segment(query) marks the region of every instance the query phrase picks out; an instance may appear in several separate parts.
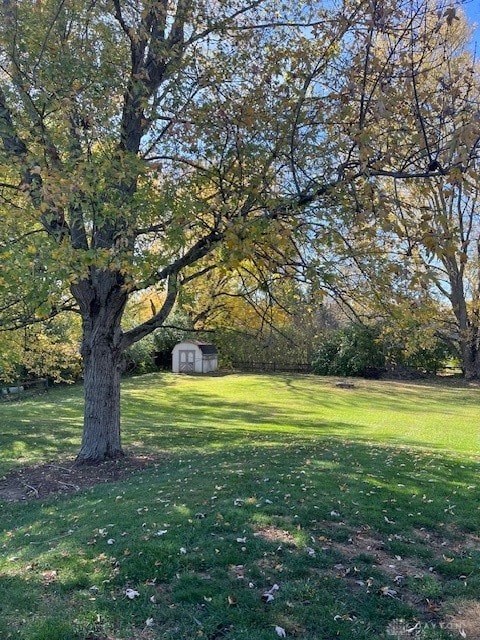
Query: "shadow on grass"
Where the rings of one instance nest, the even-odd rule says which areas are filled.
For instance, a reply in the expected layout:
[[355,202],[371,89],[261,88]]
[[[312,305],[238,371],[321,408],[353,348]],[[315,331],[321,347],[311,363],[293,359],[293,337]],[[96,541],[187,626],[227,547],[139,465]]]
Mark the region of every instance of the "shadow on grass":
[[[21,504],[3,504],[0,542],[4,551],[0,566],[0,597],[3,625],[6,621],[22,640],[34,639],[41,621],[54,625],[53,611],[64,611],[64,628],[81,629],[81,639],[98,630],[99,619],[104,633],[119,628],[137,638],[149,618],[156,620],[158,637],[187,639],[196,636],[199,626],[207,637],[221,624],[233,625],[239,637],[263,640],[278,622],[301,638],[334,637],[342,639],[381,637],[390,620],[420,618],[405,589],[398,587],[399,598],[384,598],[378,593],[388,580],[380,568],[358,564],[356,577],[338,576],[338,562],[346,563],[335,541],[348,547],[350,538],[362,531],[374,538],[405,544],[402,554],[422,557],[418,535],[426,530],[438,539],[438,554],[451,556],[448,540],[465,541],[467,535],[478,533],[478,509],[473,488],[478,478],[478,464],[446,458],[439,454],[335,439],[314,440],[296,433],[282,444],[244,438],[227,432],[222,450],[199,451],[186,445],[166,462],[120,483],[99,486],[73,496]],[[469,568],[459,558],[449,559],[449,580],[458,581]],[[281,586],[273,604],[267,608],[260,596],[276,582]],[[25,606],[20,601],[22,592],[28,596],[30,619],[20,624]],[[363,626],[334,619],[352,611]],[[140,593],[131,602],[124,594],[127,587]],[[368,579],[374,580],[369,591],[357,584]],[[236,606],[229,605],[228,597],[235,599]]]
[[13,468],[61,458],[74,456],[79,447],[82,425],[83,389],[79,384],[74,387],[55,389],[39,397],[26,400],[18,403],[0,406],[0,475]]
[[[465,386],[425,383],[381,383],[359,380],[354,389],[339,390],[334,387],[335,379],[285,374],[187,378],[165,374],[152,374],[125,380],[123,384],[123,437],[125,445],[148,452],[155,449],[190,450],[227,449],[249,443],[252,438],[265,444],[283,443],[302,434],[307,438],[346,438],[361,442],[377,441],[400,446],[423,447],[453,451],[463,437],[463,451],[466,457],[479,454],[478,437],[475,448],[469,449],[473,435],[460,433],[448,425],[459,409],[474,406],[477,397]],[[81,437],[83,398],[81,385],[70,388],[56,389],[44,396],[12,405],[0,406],[0,474],[15,467],[74,456],[78,450]],[[426,434],[423,424],[438,405],[438,420]],[[400,427],[394,428],[388,423],[395,419]],[[240,398],[235,397],[238,388]]]
[[[305,389],[302,378],[277,375],[268,377],[270,384],[273,378],[278,386],[284,384],[289,388],[289,402],[276,402],[273,394],[268,403],[258,402],[253,394],[244,401],[233,400],[227,396],[215,393],[215,388],[202,391],[194,387],[169,389],[169,383],[165,385],[163,399],[158,398],[158,392],[147,385],[141,396],[136,388],[133,395],[126,389],[123,413],[125,441],[139,445],[157,447],[161,449],[191,447],[196,442],[199,449],[236,446],[253,437],[263,442],[281,442],[303,433],[308,438],[336,437],[368,442],[378,441],[399,446],[422,447],[447,451],[456,456],[453,445],[458,443],[464,435],[449,429],[450,414],[455,415],[462,400],[443,396],[438,420],[428,433],[422,425],[424,416],[432,414],[432,396],[425,398],[413,396],[408,392],[397,392],[388,399],[388,388],[356,390],[329,396],[328,389]],[[476,448],[465,452],[466,457],[480,454],[479,442]],[[351,421],[332,417],[341,414],[351,416]],[[397,429],[390,426],[393,417],[400,423]],[[372,410],[377,427],[372,432]],[[278,398],[282,398],[282,389],[277,387]]]
[[[154,619],[156,637],[185,640],[198,636],[219,637],[220,630],[234,629],[235,638],[270,639],[276,625],[286,628],[288,634],[305,640],[333,637],[345,640],[384,637],[389,623],[398,619],[438,621],[408,589],[408,581],[396,587],[396,597],[383,597],[380,590],[392,580],[370,552],[359,554],[350,568],[352,538],[364,535],[381,542],[393,565],[402,557],[437,582],[425,585],[445,598],[475,597],[479,587],[478,560],[468,545],[479,541],[478,462],[462,452],[448,451],[443,438],[428,440],[424,431],[412,432],[408,420],[400,432],[387,426],[376,440],[369,429],[371,407],[385,409],[385,420],[397,409],[422,420],[435,404],[436,385],[391,386],[371,384],[337,393],[321,380],[281,375],[264,379],[268,395],[260,395],[261,376],[248,378],[238,400],[233,386],[223,394],[212,379],[180,384],[171,376],[149,376],[124,382],[124,439],[128,448],[170,451],[169,459],[127,479],[66,496],[25,503],[3,503],[0,530],[0,637],[28,640],[68,640],[111,636],[142,637],[147,620]],[[81,433],[82,388],[76,387],[0,409],[2,468],[74,455]],[[457,410],[467,390],[441,388],[440,419]],[[276,582],[281,588],[268,608],[260,596]],[[124,595],[127,587],[139,592],[132,601]],[[332,415],[346,416],[345,406],[353,419],[331,419]]]

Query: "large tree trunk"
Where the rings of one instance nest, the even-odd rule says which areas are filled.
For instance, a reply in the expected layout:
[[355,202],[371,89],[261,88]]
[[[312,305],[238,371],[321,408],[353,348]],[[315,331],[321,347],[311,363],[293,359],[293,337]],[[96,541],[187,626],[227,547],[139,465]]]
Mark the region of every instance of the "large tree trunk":
[[84,386],[85,406],[82,445],[77,457],[77,464],[96,464],[108,459],[115,459],[123,456],[120,433],[120,381],[122,358],[121,340],[122,336],[120,325],[126,299],[121,276],[111,272],[104,271],[96,273],[94,277],[71,287],[79,302],[83,320],[83,335],[81,351],[84,365]]
[[120,433],[120,383],[121,355],[103,335],[102,337],[93,339],[84,357],[84,395],[85,399],[84,424],[81,448],[77,457],[77,463],[97,463],[107,459],[114,459],[123,456]]
[[462,361],[461,365],[464,376],[467,380],[480,379],[480,319],[477,312],[469,310],[469,306],[466,299],[464,283],[464,263],[459,267],[454,257],[447,256],[443,262],[449,276],[451,293],[449,297],[457,323],[458,329],[458,343]]
[[473,380],[480,379],[480,347],[476,335],[476,331],[474,332],[470,328],[469,334],[475,333],[466,337],[462,336],[460,339],[460,343],[462,358],[462,368],[464,376],[467,380]]

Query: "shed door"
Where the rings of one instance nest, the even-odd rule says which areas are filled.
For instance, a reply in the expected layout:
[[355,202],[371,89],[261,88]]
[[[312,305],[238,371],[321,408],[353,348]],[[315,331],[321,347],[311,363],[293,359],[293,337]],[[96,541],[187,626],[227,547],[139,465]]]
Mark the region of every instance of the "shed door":
[[195,371],[195,351],[191,350],[179,350],[179,371],[187,373]]

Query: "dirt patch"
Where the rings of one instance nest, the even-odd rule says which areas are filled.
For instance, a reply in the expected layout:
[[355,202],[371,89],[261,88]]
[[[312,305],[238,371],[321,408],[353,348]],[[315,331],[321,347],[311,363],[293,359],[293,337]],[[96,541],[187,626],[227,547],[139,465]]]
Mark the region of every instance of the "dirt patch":
[[[422,629],[446,629],[455,637],[471,640],[480,640],[480,600],[457,601],[453,608],[446,611],[445,603],[435,595],[437,585],[439,594],[441,590],[442,577],[432,572],[422,559],[394,555],[388,551],[387,540],[375,536],[368,528],[354,532],[347,542],[328,541],[324,549],[333,549],[344,558],[327,571],[331,575],[349,580],[352,589],[374,589],[381,595],[399,600],[417,609],[420,618],[410,623],[400,620],[393,620],[386,633],[399,639],[423,636]],[[441,558],[445,553],[460,554],[467,548],[478,548],[478,536],[464,534],[463,540],[449,540],[427,530],[417,530],[415,535],[435,551],[437,558]],[[354,564],[359,556],[370,558],[371,566],[381,571],[385,578],[385,584],[378,588],[378,582],[368,577],[368,569],[361,571]],[[405,542],[416,543],[400,535],[396,537]],[[416,588],[416,580],[411,579],[418,579],[419,589]],[[428,589],[433,593],[428,598]]]
[[425,544],[428,544],[434,551],[437,556],[440,558],[445,549],[460,556],[468,550],[480,550],[480,536],[475,534],[466,533],[460,530],[453,525],[449,525],[446,532],[451,537],[442,537],[431,532],[421,529],[414,530],[415,535]]
[[365,531],[366,532],[356,532],[350,538],[348,543],[330,543],[329,547],[341,553],[346,560],[350,561],[360,555],[370,556],[373,561],[373,566],[379,569],[389,577],[400,581],[408,577],[418,577],[425,573],[425,568],[422,562],[415,559],[398,556],[392,556],[392,554],[385,550],[385,542],[381,539],[377,538]]
[[261,527],[255,532],[254,537],[260,537],[270,542],[281,543],[290,545],[297,546],[294,536],[287,531],[278,528],[274,526],[270,525],[270,526]]
[[480,600],[465,600],[456,604],[455,609],[455,613],[448,617],[447,628],[460,636],[469,640],[480,640]]
[[74,459],[51,462],[40,465],[25,467],[11,472],[0,478],[0,501],[22,501],[40,499],[56,494],[71,494],[100,484],[123,480],[134,473],[159,464],[165,459],[165,455],[135,455],[131,454],[117,460],[108,461],[96,466],[75,466]]

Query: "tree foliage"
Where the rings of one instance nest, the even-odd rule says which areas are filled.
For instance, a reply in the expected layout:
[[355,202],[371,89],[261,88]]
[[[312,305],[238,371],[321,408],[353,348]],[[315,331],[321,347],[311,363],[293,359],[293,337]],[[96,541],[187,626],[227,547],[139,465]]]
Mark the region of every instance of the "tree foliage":
[[38,377],[48,377],[57,382],[64,382],[71,383],[80,379],[82,372],[82,366],[79,351],[80,336],[81,330],[79,319],[63,314],[44,322],[40,322],[5,333],[0,333],[0,381],[5,382],[20,382]]
[[445,367],[448,357],[452,355],[446,344],[434,335],[428,335],[423,326],[415,326],[414,322],[409,322],[409,332],[400,337],[397,326],[378,323],[369,325],[359,324],[350,324],[338,330],[325,335],[323,342],[313,359],[313,371],[320,375],[379,377],[383,374],[396,374],[405,375],[409,371],[415,371],[421,374],[433,374]]
[[385,367],[385,357],[379,339],[379,328],[363,325],[350,325],[327,336],[323,344],[314,357],[313,366],[315,373],[322,375],[363,376],[367,374],[368,370],[381,369]]
[[[53,317],[65,310],[78,312],[82,322],[82,354],[85,379],[85,422],[79,462],[91,462],[121,456],[119,382],[124,351],[166,323],[178,300],[202,278],[238,270],[253,261],[257,270],[303,272],[310,277],[319,273],[310,253],[300,254],[314,239],[322,259],[321,280],[331,285],[333,230],[342,228],[352,188],[367,188],[374,177],[428,178],[466,171],[476,129],[468,107],[471,94],[459,96],[464,115],[460,121],[435,99],[446,80],[423,82],[425,61],[434,60],[448,31],[456,28],[456,11],[447,4],[390,0],[292,3],[275,0],[103,0],[96,2],[81,0],[4,0],[0,9],[0,163],[2,174],[0,205],[6,222],[0,231],[0,256],[3,266],[0,326],[10,330]],[[160,295],[149,316],[128,327],[123,318],[129,299],[154,288]],[[440,135],[426,124],[437,120],[442,113]]]
[[340,88],[339,124],[336,128],[345,171],[357,171],[359,165],[364,167],[363,175],[356,178],[332,202],[338,216],[336,226],[319,225],[320,256],[326,239],[331,248],[327,284],[358,315],[371,318],[380,315],[399,319],[400,329],[406,313],[413,323],[423,321],[426,335],[434,333],[450,345],[455,343],[466,377],[480,377],[479,255],[480,211],[478,205],[480,86],[479,68],[468,48],[468,28],[462,11],[451,5],[432,12],[432,4],[409,5],[409,14],[401,4],[393,14],[393,22],[385,20],[385,15],[377,14],[377,21],[364,35],[364,51],[358,44],[348,62],[348,71]]
[[[2,204],[7,222],[1,247],[5,286],[1,325],[8,329],[52,316],[64,309],[76,309],[82,317],[82,352],[85,374],[85,426],[79,461],[94,461],[121,455],[119,419],[119,380],[123,351],[165,323],[183,287],[218,267],[234,269],[243,258],[270,245],[281,258],[293,249],[288,240],[298,223],[293,196],[303,187],[292,183],[290,171],[304,139],[307,145],[311,132],[303,129],[308,79],[324,70],[351,24],[350,20],[318,4],[228,0],[222,3],[187,0],[84,2],[6,0],[1,9],[0,136],[2,140]],[[162,303],[151,316],[128,329],[121,325],[128,298],[154,286],[163,294]]]

